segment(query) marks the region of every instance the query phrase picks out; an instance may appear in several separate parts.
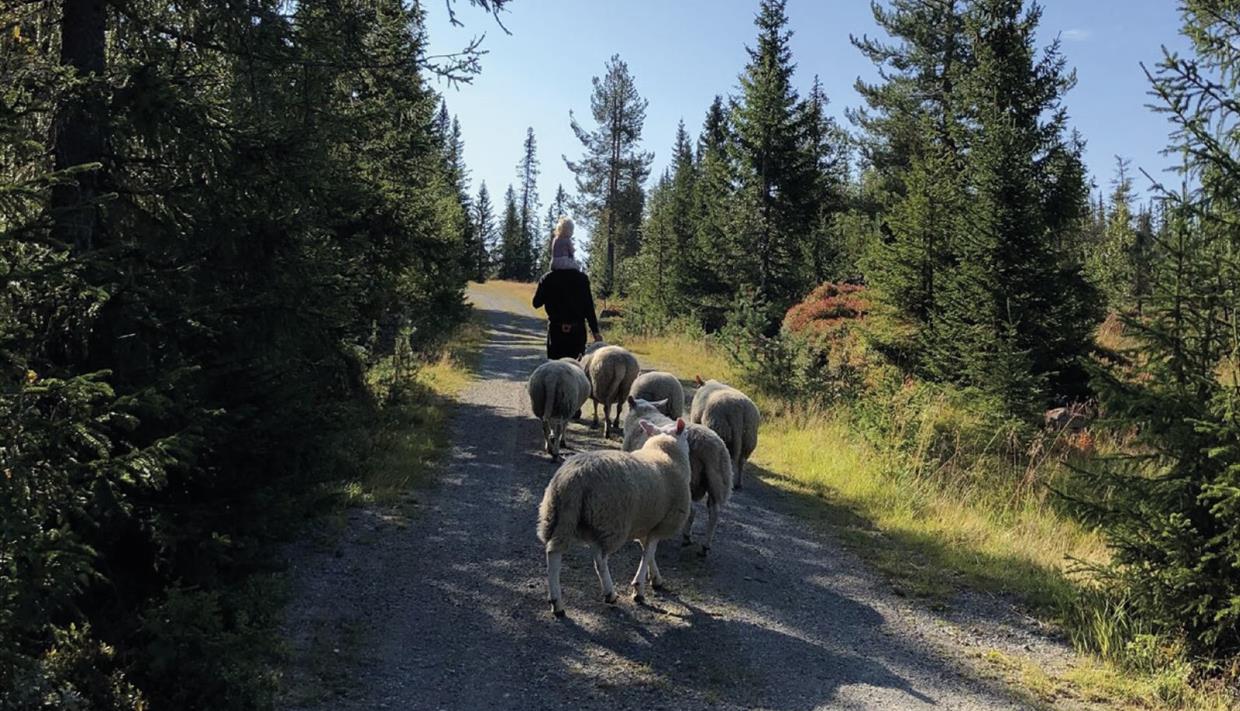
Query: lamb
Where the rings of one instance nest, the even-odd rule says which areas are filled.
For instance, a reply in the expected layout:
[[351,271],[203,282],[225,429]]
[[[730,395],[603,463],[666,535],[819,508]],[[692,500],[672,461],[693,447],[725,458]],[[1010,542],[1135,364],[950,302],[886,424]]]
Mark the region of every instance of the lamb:
[[635,379],[630,390],[630,395],[650,402],[666,400],[667,405],[659,409],[663,414],[671,418],[681,418],[684,413],[684,391],[679,379],[670,373],[658,371],[651,371],[640,375]]
[[744,466],[756,447],[760,415],[758,408],[751,399],[738,390],[716,380],[704,381],[697,375],[698,389],[693,398],[690,413],[690,422],[704,425],[717,433],[727,446],[732,459],[735,489],[741,489]]
[[[628,396],[630,389],[640,370],[637,360],[633,354],[619,346],[594,344],[585,355],[582,362],[592,386],[591,396],[594,402],[594,415],[592,427],[598,427],[598,407],[602,403],[604,418],[603,425],[605,438],[609,437],[612,429],[620,427],[620,414],[622,406]],[[610,417],[610,409],[613,404],[616,408],[614,420]]]
[[[699,501],[707,496],[708,523],[705,542],[698,554],[705,557],[709,552],[718,522],[720,509],[728,500],[732,486],[732,466],[729,453],[724,442],[715,432],[700,424],[687,425],[691,476],[690,485],[691,501]],[[652,403],[630,395],[625,423],[624,451],[634,451],[641,448],[647,440],[647,435],[635,424],[644,418],[657,426],[672,422],[659,411],[659,403]],[[690,546],[695,509],[691,506],[683,533],[683,545]]]
[[644,552],[633,581],[635,602],[644,603],[647,579],[655,589],[662,589],[662,578],[654,556],[659,541],[674,536],[682,527],[690,509],[689,492],[690,465],[685,421],[681,420],[660,427],[643,420],[638,425],[650,437],[638,452],[596,451],[577,455],[561,466],[546,487],[539,509],[537,534],[545,545],[549,597],[555,617],[565,616],[559,579],[563,552],[577,541],[592,546],[595,569],[607,604],[617,599],[607,559],[628,540],[637,540]]
[[528,390],[533,414],[542,421],[545,450],[556,462],[560,459],[560,450],[563,446],[568,422],[581,407],[589,396],[590,384],[585,372],[574,358],[563,358],[544,363],[534,370],[528,381]]

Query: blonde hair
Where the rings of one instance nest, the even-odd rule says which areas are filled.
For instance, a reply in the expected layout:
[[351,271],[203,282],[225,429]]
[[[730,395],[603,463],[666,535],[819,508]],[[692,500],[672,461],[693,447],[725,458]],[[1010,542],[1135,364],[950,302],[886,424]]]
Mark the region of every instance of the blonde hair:
[[554,236],[557,238],[562,237],[571,238],[574,231],[574,223],[572,219],[566,216],[561,215],[554,229]]

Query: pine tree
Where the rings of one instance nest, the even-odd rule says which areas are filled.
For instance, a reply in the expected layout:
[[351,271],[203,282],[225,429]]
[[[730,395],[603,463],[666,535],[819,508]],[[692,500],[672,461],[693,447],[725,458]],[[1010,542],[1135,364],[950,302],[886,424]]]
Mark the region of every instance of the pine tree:
[[730,144],[737,187],[733,228],[744,247],[742,260],[733,266],[741,284],[754,287],[758,299],[769,307],[768,321],[778,325],[786,309],[809,288],[801,260],[805,254],[803,243],[811,185],[800,152],[802,137],[797,113],[798,97],[791,83],[794,68],[789,47],[790,36],[784,0],[763,0],[754,24],[758,27],[757,47],[747,49],[750,60],[739,79],[740,95],[731,102],[731,124],[735,140]]
[[1183,641],[1193,654],[1216,659],[1234,659],[1240,648],[1240,529],[1236,524],[1240,511],[1240,375],[1236,353],[1240,353],[1240,243],[1235,222],[1240,210],[1236,189],[1240,168],[1234,125],[1228,119],[1240,95],[1232,78],[1238,69],[1231,21],[1208,4],[1189,3],[1183,11],[1184,32],[1195,51],[1184,56],[1167,52],[1150,77],[1158,108],[1174,125],[1171,150],[1185,157],[1180,190],[1158,189],[1166,222],[1158,238],[1159,260],[1150,275],[1150,292],[1142,315],[1125,314],[1125,326],[1140,342],[1132,354],[1136,373],[1119,366],[1101,376],[1103,404],[1120,425],[1136,434],[1133,449],[1143,456],[1115,459],[1098,475],[1096,504],[1111,544],[1111,576],[1146,626]]
[[541,261],[540,249],[542,242],[539,236],[538,215],[540,205],[538,196],[537,181],[539,174],[539,162],[537,156],[537,144],[532,127],[528,127],[523,147],[523,154],[517,168],[517,173],[519,188],[519,218],[523,255],[519,264],[514,265],[513,278],[528,280],[536,278]]
[[477,197],[473,204],[472,227],[475,238],[475,253],[472,264],[473,280],[484,281],[493,273],[499,245],[499,235],[495,221],[494,210],[486,184],[484,180],[480,185]]
[[584,148],[584,156],[578,161],[565,160],[568,167],[575,175],[578,200],[577,212],[591,227],[590,268],[593,286],[601,295],[610,295],[616,287],[617,262],[635,253],[644,197],[643,185],[648,175],[653,155],[639,150],[647,103],[639,94],[627,66],[616,54],[606,62],[604,77],[594,77],[591,99],[591,115],[597,126],[591,131],[584,129],[570,112],[572,129]]

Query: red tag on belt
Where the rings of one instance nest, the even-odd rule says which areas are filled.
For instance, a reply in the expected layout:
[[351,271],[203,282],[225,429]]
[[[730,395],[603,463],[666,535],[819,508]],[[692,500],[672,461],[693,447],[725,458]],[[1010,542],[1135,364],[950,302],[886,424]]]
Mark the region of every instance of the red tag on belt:
[[562,333],[571,333],[573,329],[573,324],[561,324],[560,329]]

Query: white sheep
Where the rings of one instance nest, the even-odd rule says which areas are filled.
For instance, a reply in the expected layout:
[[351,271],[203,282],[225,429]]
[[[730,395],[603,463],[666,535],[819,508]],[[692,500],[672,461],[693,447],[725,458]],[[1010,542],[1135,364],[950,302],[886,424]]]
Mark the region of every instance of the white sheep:
[[[688,424],[687,439],[689,447],[691,477],[690,481],[691,501],[700,501],[705,498],[709,517],[705,540],[699,555],[706,556],[710,549],[718,522],[720,509],[728,500],[732,486],[732,463],[725,443],[715,432],[701,424]],[[657,426],[664,426],[672,421],[660,413],[660,403],[630,396],[625,420],[623,451],[635,451],[644,445],[648,437],[636,423],[644,419]],[[683,532],[683,545],[690,545],[695,511],[692,505]]]
[[532,412],[542,422],[545,450],[554,460],[559,460],[568,422],[587,400],[590,392],[590,384],[585,372],[577,361],[571,357],[542,363],[531,375],[528,382],[528,389]]
[[651,402],[666,400],[667,404],[659,409],[663,414],[671,418],[678,418],[683,416],[685,402],[684,391],[680,381],[670,373],[659,371],[651,371],[640,375],[635,379],[630,389],[630,396]]
[[575,455],[559,468],[546,487],[540,506],[537,528],[538,538],[545,544],[549,597],[555,616],[564,616],[559,578],[563,552],[577,541],[592,546],[595,569],[607,604],[616,602],[616,594],[609,570],[608,558],[628,540],[638,540],[644,553],[633,581],[635,602],[644,602],[647,578],[657,590],[663,583],[655,558],[657,543],[680,532],[689,511],[689,457],[684,420],[660,427],[642,420],[638,425],[651,436],[643,448],[635,452],[597,451]]
[[690,413],[690,422],[705,425],[718,434],[727,446],[732,459],[734,489],[742,488],[742,478],[744,466],[756,447],[760,416],[759,410],[752,400],[737,389],[715,380],[703,381],[699,375],[696,379],[699,387],[693,398]]
[[[591,383],[591,397],[594,403],[594,415],[592,427],[598,427],[598,408],[602,403],[604,418],[603,425],[605,438],[610,436],[611,430],[620,426],[620,417],[622,406],[629,394],[630,389],[640,370],[636,357],[624,348],[618,346],[593,343],[581,361]],[[611,416],[610,409],[613,404],[616,408],[614,420]]]

